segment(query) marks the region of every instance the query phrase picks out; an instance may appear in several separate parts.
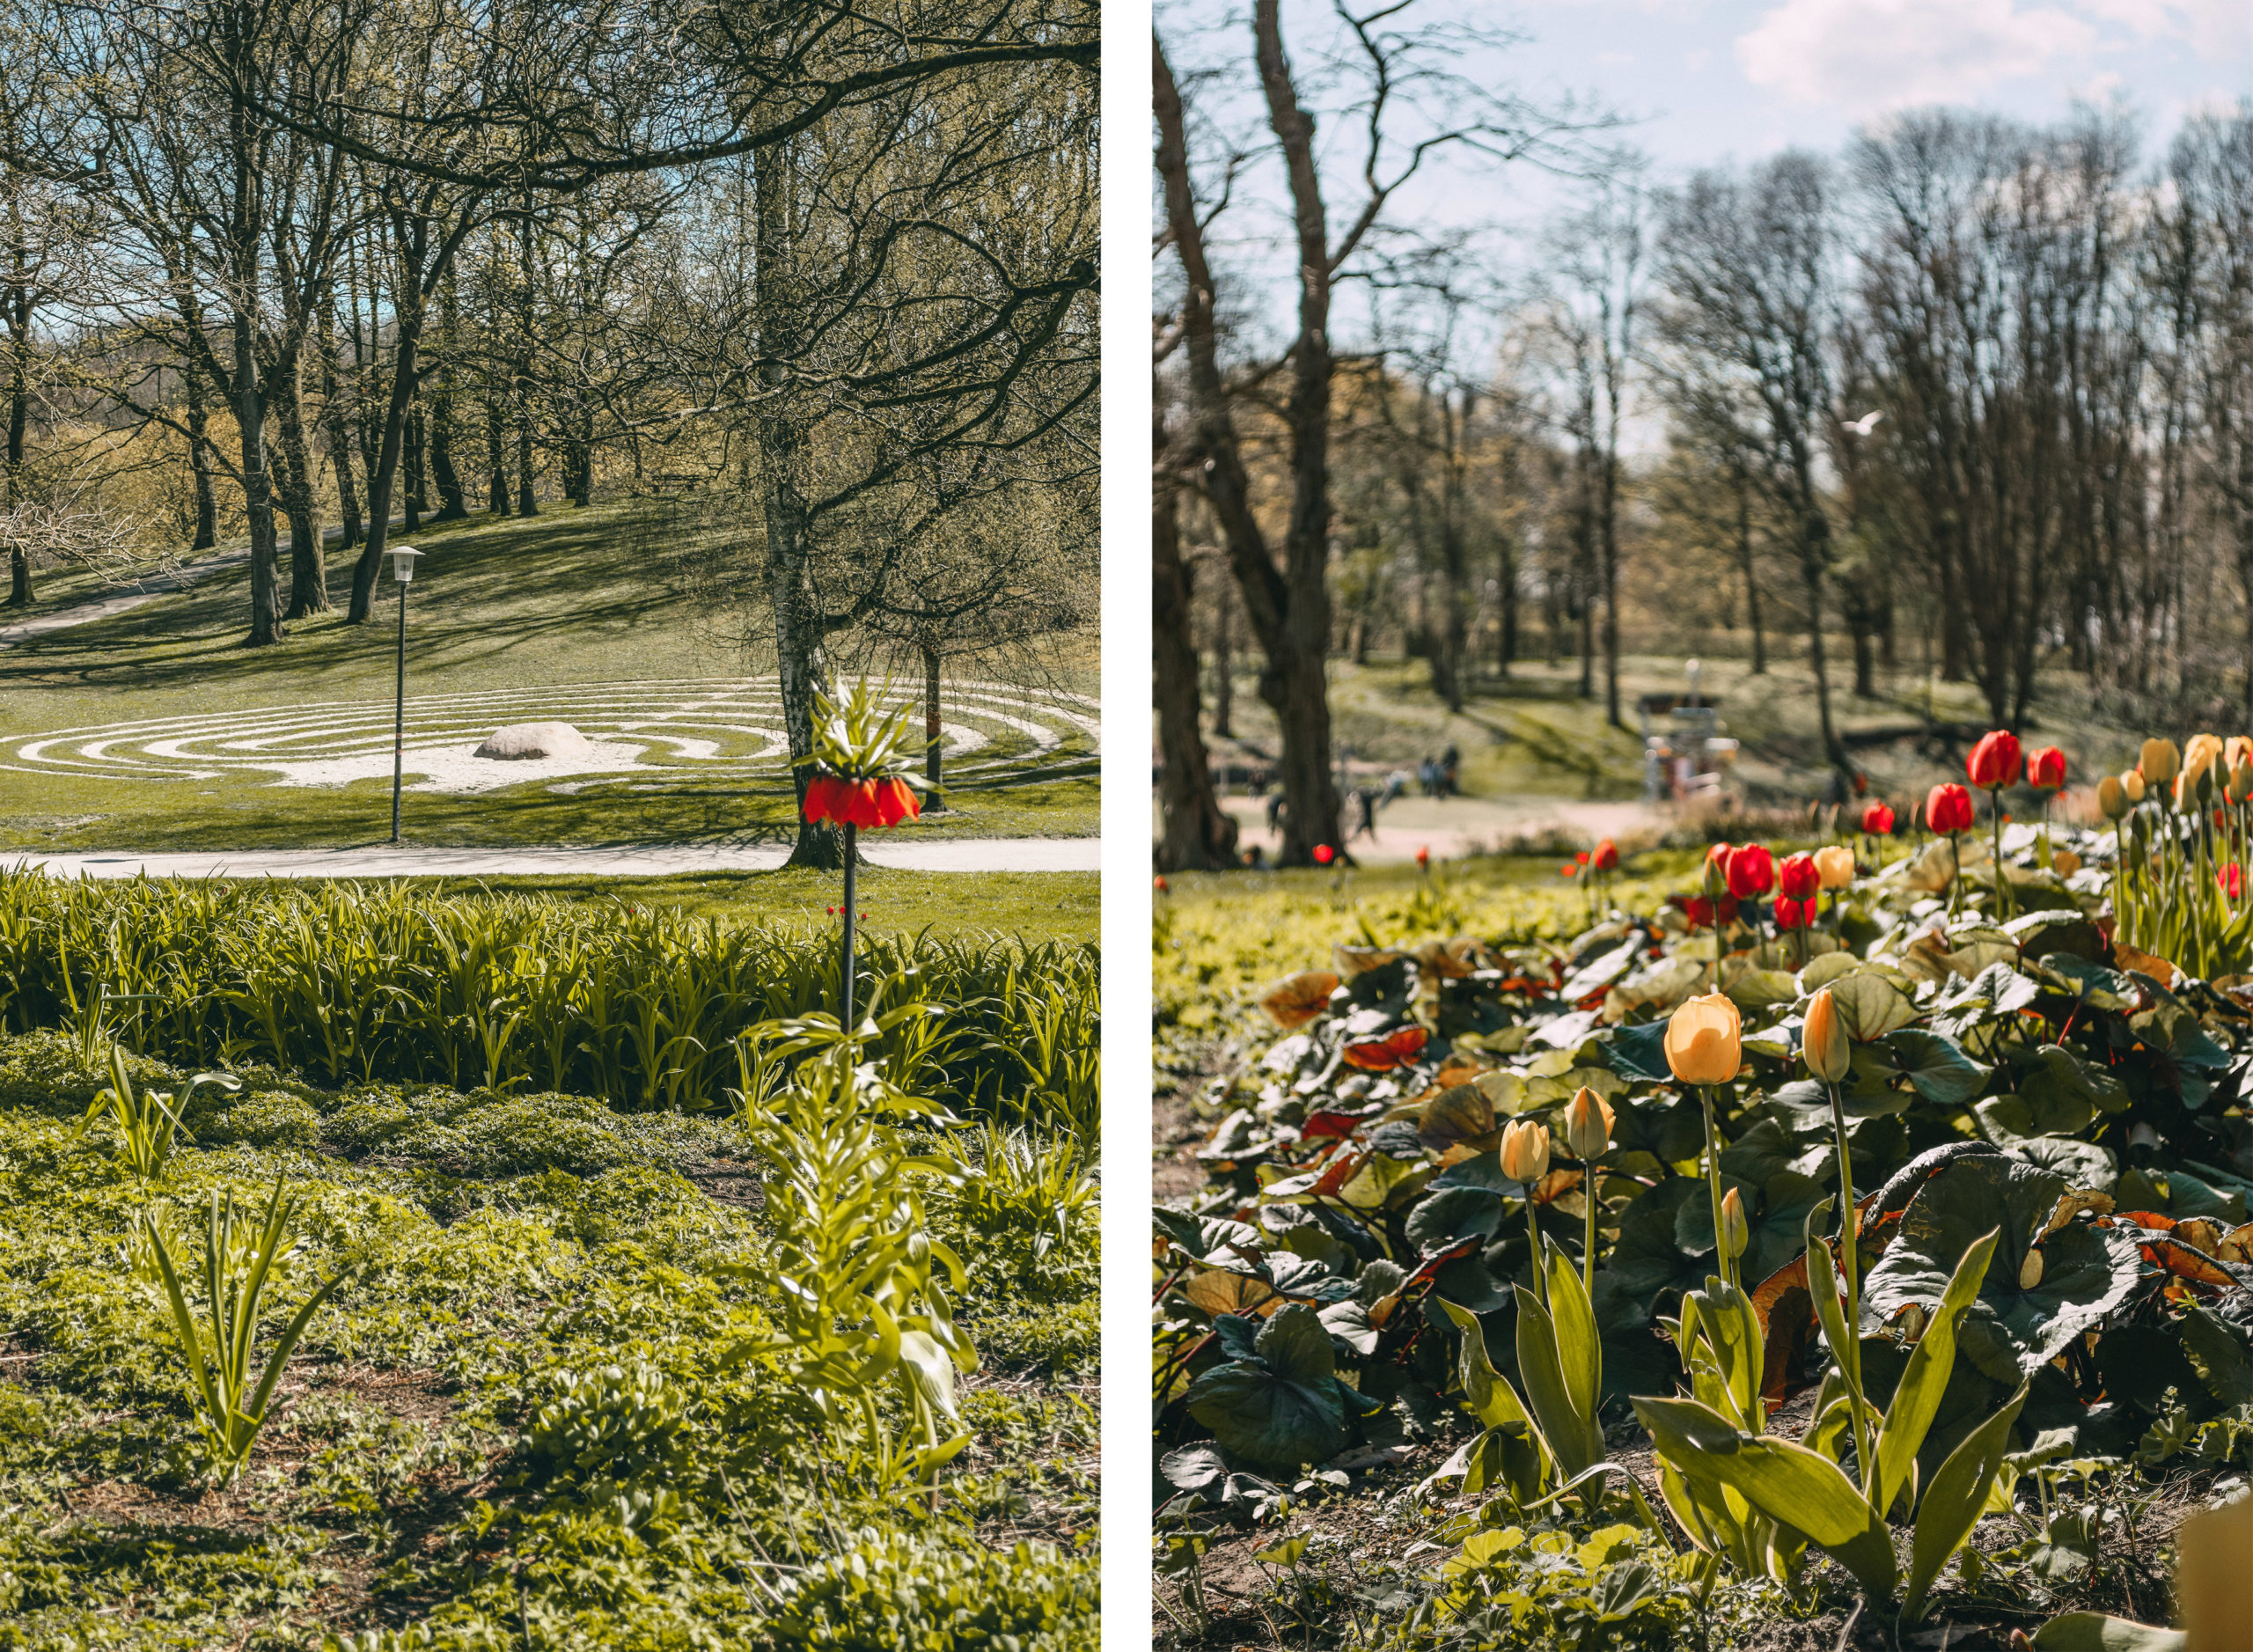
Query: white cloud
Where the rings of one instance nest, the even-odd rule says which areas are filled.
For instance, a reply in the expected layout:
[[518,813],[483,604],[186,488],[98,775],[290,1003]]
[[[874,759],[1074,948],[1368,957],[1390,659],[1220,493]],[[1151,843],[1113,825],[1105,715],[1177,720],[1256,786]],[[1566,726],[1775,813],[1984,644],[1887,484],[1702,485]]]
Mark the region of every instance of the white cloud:
[[[2099,30],[2090,21],[2052,5],[2018,6],[2011,0],[1782,0],[1736,40],[1737,59],[1749,81],[1780,92],[1791,103],[1837,105],[1853,116],[1926,102],[1971,99],[1999,81],[2054,71],[2084,58],[2099,44]],[[2125,7],[2136,0],[2110,0]]]

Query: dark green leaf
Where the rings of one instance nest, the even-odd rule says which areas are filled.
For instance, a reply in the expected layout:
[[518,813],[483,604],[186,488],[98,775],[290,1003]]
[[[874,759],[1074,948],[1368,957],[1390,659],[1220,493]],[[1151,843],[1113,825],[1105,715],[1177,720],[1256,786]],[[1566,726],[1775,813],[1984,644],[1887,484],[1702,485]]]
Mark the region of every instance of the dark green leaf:
[[1896,1071],[1907,1079],[1925,1101],[1944,1106],[1959,1105],[1978,1093],[1987,1082],[1988,1071],[1972,1061],[1955,1041],[1923,1029],[1904,1027],[1887,1035],[1883,1041]]

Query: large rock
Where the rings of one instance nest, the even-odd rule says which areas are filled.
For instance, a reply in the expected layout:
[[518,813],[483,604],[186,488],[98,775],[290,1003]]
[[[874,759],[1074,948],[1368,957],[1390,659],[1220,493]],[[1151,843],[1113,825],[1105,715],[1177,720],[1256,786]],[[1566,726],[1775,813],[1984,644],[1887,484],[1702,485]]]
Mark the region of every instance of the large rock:
[[497,729],[474,751],[475,757],[501,760],[524,760],[578,758],[588,754],[591,744],[575,727],[561,721],[511,724]]

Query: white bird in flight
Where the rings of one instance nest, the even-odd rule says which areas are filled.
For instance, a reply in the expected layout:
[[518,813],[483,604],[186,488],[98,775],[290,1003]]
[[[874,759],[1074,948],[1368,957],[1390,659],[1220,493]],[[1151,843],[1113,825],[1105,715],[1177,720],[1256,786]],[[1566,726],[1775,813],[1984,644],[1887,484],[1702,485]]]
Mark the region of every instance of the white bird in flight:
[[1884,416],[1883,409],[1873,411],[1854,421],[1847,422],[1845,428],[1859,437],[1865,437],[1871,434],[1875,427]]

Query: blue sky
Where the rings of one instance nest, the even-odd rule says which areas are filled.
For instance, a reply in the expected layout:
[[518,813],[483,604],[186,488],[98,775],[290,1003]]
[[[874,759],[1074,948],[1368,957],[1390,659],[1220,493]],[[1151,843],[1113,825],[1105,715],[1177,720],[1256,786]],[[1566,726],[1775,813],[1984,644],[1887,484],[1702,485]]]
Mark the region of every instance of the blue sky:
[[2064,114],[2075,96],[2101,102],[2124,99],[2162,140],[2190,107],[2253,96],[2253,0],[1537,0],[1490,11],[1532,37],[1509,55],[1529,90],[1563,84],[1643,117],[1633,134],[1666,173],[1728,158],[1753,158],[1794,144],[1831,151],[1856,125],[1903,107],[1938,102],[1972,104],[2039,121]]

